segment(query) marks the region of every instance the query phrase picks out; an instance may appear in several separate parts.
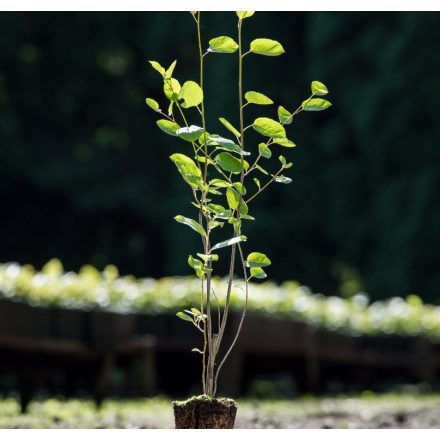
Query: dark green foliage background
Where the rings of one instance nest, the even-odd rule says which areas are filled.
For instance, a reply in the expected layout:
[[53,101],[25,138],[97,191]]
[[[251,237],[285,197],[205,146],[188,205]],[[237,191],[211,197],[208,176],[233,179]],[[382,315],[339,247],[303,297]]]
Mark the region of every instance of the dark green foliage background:
[[[258,13],[244,24],[245,43],[258,36],[281,40],[288,54],[276,58],[248,56],[245,65],[245,89],[259,90],[290,110],[308,96],[310,80],[320,80],[328,86],[333,107],[328,112],[299,115],[288,134],[299,148],[275,151],[293,160],[293,185],[278,185],[261,197],[252,210],[258,222],[248,225],[249,249],[266,252],[274,262],[269,275],[274,280],[297,279],[324,293],[351,293],[345,282],[359,276],[362,286],[375,298],[416,292],[429,301],[439,300],[440,160],[440,17],[438,13]],[[177,57],[176,78],[198,80],[195,26],[189,13],[100,13],[0,13],[0,194],[1,200],[0,261],[29,262],[39,266],[56,255],[72,270],[87,262],[102,267],[111,261],[124,273],[155,277],[190,273],[186,263],[187,252],[197,250],[197,238],[172,219],[176,213],[189,214],[189,193],[168,158],[173,151],[186,151],[188,145],[157,130],[154,116],[143,101],[149,95],[163,104],[160,76],[146,62],[152,58],[167,66]],[[236,56],[214,55],[207,57],[207,111],[210,131],[226,135],[216,117],[225,116],[237,123]],[[204,18],[204,40],[220,35],[236,36],[236,18],[232,13],[205,13]],[[248,112],[249,121],[262,113]]]

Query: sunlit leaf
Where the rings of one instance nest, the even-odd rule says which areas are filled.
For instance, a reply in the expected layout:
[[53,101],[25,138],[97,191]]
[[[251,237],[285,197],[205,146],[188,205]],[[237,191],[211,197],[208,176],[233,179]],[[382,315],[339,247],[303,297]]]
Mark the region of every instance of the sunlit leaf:
[[263,279],[267,277],[267,275],[263,269],[259,267],[253,267],[250,269],[250,273],[252,277],[259,279]]
[[220,116],[219,120],[225,127],[227,129],[231,132],[238,138],[240,137],[240,132],[228,121],[225,118],[221,117]]
[[264,143],[261,143],[258,145],[259,153],[262,157],[269,159],[270,157],[271,159],[272,153],[269,147]]
[[162,77],[165,75],[165,69],[156,61],[149,61],[149,62],[154,69],[160,73]]
[[258,252],[251,252],[247,257],[246,263],[248,267],[265,267],[271,265],[271,261],[270,260],[265,254]]
[[151,98],[146,98],[146,103],[149,107],[155,111],[160,111],[159,105],[158,102]]
[[173,62],[166,71],[164,75],[165,78],[169,79],[171,78],[175,68],[177,61],[178,60],[174,60]]
[[274,138],[273,141],[274,143],[284,147],[291,148],[295,147],[296,145],[294,142],[286,138]]
[[175,164],[177,166],[178,170],[186,182],[194,188],[201,186],[201,172],[199,168],[192,159],[184,155],[179,153],[174,154],[169,157]]
[[255,11],[236,11],[237,16],[239,19],[243,19],[248,18],[254,15]]
[[207,235],[202,225],[201,225],[196,221],[192,219],[185,217],[181,215],[178,215],[174,217],[177,222],[184,224],[188,226],[201,235],[205,237]]
[[194,107],[200,104],[203,100],[203,91],[197,83],[193,81],[186,81],[181,88],[178,99],[181,99],[185,102],[181,104],[183,108],[187,108]]
[[288,184],[292,182],[292,179],[281,175],[282,176],[278,176],[275,178],[275,182],[279,183]]
[[285,52],[283,47],[278,41],[264,38],[259,38],[252,41],[250,45],[250,51],[257,54],[268,56],[277,56],[282,54]]
[[161,119],[156,122],[159,128],[166,133],[173,136],[177,136],[176,131],[180,129],[180,127],[177,123],[165,119]]
[[311,84],[311,91],[313,95],[322,96],[328,94],[328,90],[326,86],[322,83],[318,81],[313,81]]
[[180,312],[176,313],[176,316],[185,321],[191,322],[192,324],[193,320],[190,316],[189,316],[183,312]]
[[187,140],[185,141],[193,142],[197,140],[203,132],[203,128],[193,125],[192,125],[188,127],[183,127],[179,129],[176,131],[176,135],[182,139]]
[[278,109],[278,117],[281,124],[286,125],[291,124],[291,123],[293,119],[293,115],[282,106],[279,106]]
[[331,106],[332,104],[328,101],[324,99],[318,98],[312,98],[314,99],[305,100],[302,104],[302,109],[305,111],[320,111],[325,110]]
[[258,92],[252,91],[247,91],[244,96],[248,103],[260,105],[268,105],[273,104],[273,102],[270,98],[263,94]]
[[286,133],[284,127],[278,122],[272,119],[265,117],[260,117],[255,120],[252,126],[256,131],[264,136],[277,138],[278,137],[286,138]]
[[231,37],[225,36],[221,36],[211,39],[209,42],[209,51],[219,53],[232,53],[236,52],[239,46]]
[[170,78],[170,79],[165,80],[163,88],[164,90],[165,95],[170,101],[175,102],[178,100],[179,94],[181,90],[181,87],[179,81],[174,78]]
[[243,242],[247,240],[247,237],[243,235],[240,235],[240,236],[229,239],[218,243],[211,248],[211,252],[217,249],[223,248],[229,246],[236,244],[240,242]]

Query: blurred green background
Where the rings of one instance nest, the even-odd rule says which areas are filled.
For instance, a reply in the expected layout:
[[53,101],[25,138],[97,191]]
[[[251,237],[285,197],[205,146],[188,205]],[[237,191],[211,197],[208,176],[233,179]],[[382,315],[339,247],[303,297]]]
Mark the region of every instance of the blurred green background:
[[[274,151],[293,160],[293,185],[278,185],[259,199],[252,212],[258,221],[247,225],[250,248],[268,253],[273,263],[268,275],[275,280],[296,279],[320,292],[348,296],[365,289],[375,299],[416,292],[426,301],[438,303],[440,279],[438,250],[440,246],[440,152],[438,142],[440,135],[440,13],[258,13],[244,23],[244,44],[259,36],[281,41],[287,53],[276,58],[249,56],[245,59],[245,89],[261,91],[290,110],[309,95],[310,80],[320,80],[328,86],[333,107],[325,113],[299,115],[287,135],[299,146],[295,149]],[[197,249],[198,240],[172,220],[175,213],[189,214],[190,194],[167,156],[187,149],[185,142],[167,136],[156,128],[154,113],[144,104],[147,95],[164,104],[161,79],[146,61],[152,58],[167,66],[175,59],[179,60],[174,75],[181,81],[198,78],[195,24],[188,12],[90,13],[0,13],[0,194],[1,202],[0,261],[16,261],[40,266],[56,255],[70,271],[88,262],[102,268],[110,262],[118,266],[122,274],[157,277],[191,273],[186,262],[187,254]],[[206,58],[206,92],[209,131],[227,135],[216,119],[221,115],[237,123],[236,57],[232,55],[211,55]],[[220,12],[202,14],[204,46],[214,36],[236,34],[236,14]],[[276,106],[248,111],[248,124],[257,116],[276,114]]]

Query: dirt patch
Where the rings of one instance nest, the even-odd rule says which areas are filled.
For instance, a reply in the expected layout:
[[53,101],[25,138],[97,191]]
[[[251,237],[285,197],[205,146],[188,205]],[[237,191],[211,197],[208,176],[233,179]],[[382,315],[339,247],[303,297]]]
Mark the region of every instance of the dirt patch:
[[289,417],[289,414],[283,414],[267,416],[255,414],[252,418],[246,415],[240,416],[239,410],[236,423],[236,428],[285,429],[348,429],[346,428],[393,429],[400,428],[405,429],[409,428],[422,429],[436,429],[440,428],[440,406],[436,406],[413,411],[384,412],[378,413],[374,411],[363,411],[358,414],[352,414],[332,412],[306,416],[301,419],[295,415]]

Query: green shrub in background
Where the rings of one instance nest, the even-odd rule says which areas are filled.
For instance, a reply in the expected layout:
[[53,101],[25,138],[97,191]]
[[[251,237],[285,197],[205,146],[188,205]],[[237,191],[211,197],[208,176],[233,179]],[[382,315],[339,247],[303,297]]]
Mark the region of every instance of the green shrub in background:
[[[99,309],[115,311],[123,313],[144,313],[149,314],[174,313],[199,297],[199,281],[196,277],[150,279],[137,279],[131,276],[120,276],[115,266],[108,266],[101,272],[89,265],[83,266],[79,273],[64,272],[60,260],[52,259],[39,272],[31,266],[8,263],[0,265],[0,298],[25,302],[35,306],[48,307],[59,307],[84,310]],[[436,342],[440,342],[440,307],[426,304],[416,295],[410,295],[405,299],[398,297],[391,298],[385,301],[377,301],[370,304],[366,295],[360,292],[349,299],[313,293],[309,288],[294,281],[289,281],[279,285],[269,282],[250,284],[249,312],[275,317],[285,317],[314,324],[329,329],[355,335],[423,335]],[[243,293],[235,290],[231,304],[231,310],[241,310]],[[225,284],[226,280],[214,277],[213,286],[219,288]]]

